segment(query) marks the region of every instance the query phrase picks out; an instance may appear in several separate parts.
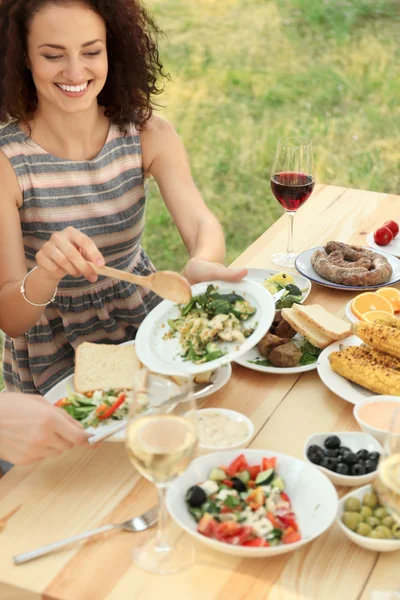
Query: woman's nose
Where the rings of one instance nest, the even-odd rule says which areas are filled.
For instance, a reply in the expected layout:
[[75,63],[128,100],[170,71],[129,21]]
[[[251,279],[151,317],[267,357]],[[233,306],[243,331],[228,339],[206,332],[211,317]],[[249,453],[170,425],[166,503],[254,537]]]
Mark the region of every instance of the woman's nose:
[[63,74],[70,82],[75,83],[80,83],[84,82],[86,69],[82,63],[79,57],[77,58],[70,58],[64,70]]

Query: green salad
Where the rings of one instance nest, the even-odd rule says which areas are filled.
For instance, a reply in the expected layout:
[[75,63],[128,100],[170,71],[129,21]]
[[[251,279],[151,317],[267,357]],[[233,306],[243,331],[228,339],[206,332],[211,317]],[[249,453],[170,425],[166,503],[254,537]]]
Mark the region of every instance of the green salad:
[[178,337],[183,350],[182,355],[184,359],[197,364],[212,361],[226,354],[218,345],[220,341],[241,343],[254,332],[254,327],[246,326],[245,321],[255,314],[256,310],[246,299],[234,292],[228,293],[219,293],[217,286],[209,285],[204,293],[193,297],[189,303],[180,308],[180,316],[176,319],[168,319],[170,330],[165,334],[164,338]]

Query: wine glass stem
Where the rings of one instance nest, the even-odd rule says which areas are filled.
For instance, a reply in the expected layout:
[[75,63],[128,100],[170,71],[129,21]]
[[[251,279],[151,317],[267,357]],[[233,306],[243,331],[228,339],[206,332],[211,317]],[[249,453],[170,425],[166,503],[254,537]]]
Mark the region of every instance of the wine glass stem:
[[166,505],[166,493],[167,487],[164,485],[156,485],[159,499],[158,516],[158,527],[156,536],[156,540],[155,544],[157,549],[161,551],[167,551],[171,549],[167,536],[166,531],[166,527],[168,516]]
[[289,219],[288,238],[287,253],[292,255],[293,251],[293,242],[294,222],[295,212],[291,211],[287,213]]

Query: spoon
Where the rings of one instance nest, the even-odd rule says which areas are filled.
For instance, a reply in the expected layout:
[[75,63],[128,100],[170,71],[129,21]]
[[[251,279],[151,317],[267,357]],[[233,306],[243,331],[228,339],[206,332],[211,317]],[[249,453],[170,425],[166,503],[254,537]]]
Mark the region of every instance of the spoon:
[[97,274],[125,281],[142,286],[151,290],[158,295],[163,298],[179,304],[187,304],[190,300],[192,296],[190,283],[185,278],[177,273],[170,271],[159,271],[147,276],[141,276],[133,274],[114,268],[106,266],[100,267],[89,261],[90,265]]

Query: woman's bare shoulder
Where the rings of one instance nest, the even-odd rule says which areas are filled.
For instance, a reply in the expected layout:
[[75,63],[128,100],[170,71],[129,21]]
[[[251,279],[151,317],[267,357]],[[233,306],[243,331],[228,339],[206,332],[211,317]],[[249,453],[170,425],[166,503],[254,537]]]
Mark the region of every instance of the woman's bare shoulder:
[[2,190],[0,201],[0,203],[7,202],[16,203],[19,208],[22,203],[22,192],[15,172],[8,158],[0,147],[0,178]]

